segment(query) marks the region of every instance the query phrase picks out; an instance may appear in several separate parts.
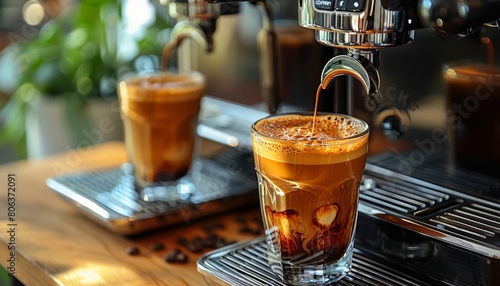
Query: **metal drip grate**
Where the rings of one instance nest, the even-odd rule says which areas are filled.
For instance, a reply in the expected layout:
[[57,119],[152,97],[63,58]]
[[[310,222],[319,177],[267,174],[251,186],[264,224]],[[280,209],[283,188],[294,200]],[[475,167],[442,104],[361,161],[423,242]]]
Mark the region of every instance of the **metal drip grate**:
[[[437,154],[427,158],[427,161],[420,166],[409,169],[404,173],[414,178],[450,189],[459,191],[465,194],[486,196],[497,199],[500,198],[500,179],[488,176],[458,167],[453,163],[448,161],[444,154]],[[391,152],[387,152],[368,159],[369,163],[395,172],[400,173],[404,167],[405,157],[409,157],[404,154],[400,155]]]
[[415,214],[438,204],[448,201],[450,197],[449,195],[426,186],[416,185],[412,182],[407,181],[394,177],[388,180],[375,175],[366,175],[364,179],[364,183],[360,188],[360,200],[368,202],[381,207],[390,209],[396,212],[401,212],[411,214]]
[[[448,181],[453,181],[452,173],[450,173],[444,168],[439,171],[420,170],[419,174],[424,174],[427,179],[430,173],[437,180],[440,176],[445,179],[441,185],[421,179],[413,174],[409,176],[369,163],[366,168],[364,180],[360,188],[360,211],[364,214],[389,221],[394,224],[420,233],[438,240],[464,248],[478,254],[497,259],[500,255],[500,205],[499,200],[478,195],[478,192],[494,192],[497,185],[493,179],[473,174],[454,173],[458,181],[469,182],[462,187],[468,191],[447,188]],[[382,165],[390,166],[389,161],[386,157]],[[472,192],[477,187],[477,192]]]
[[458,208],[442,214],[430,219],[431,222],[435,223],[436,227],[445,228],[458,234],[467,235],[484,240],[489,240],[500,233],[500,208],[493,208],[478,204],[471,204],[466,206],[462,206]]
[[258,198],[255,189],[256,184],[255,173],[250,163],[253,157],[251,152],[232,148],[220,153],[213,158],[201,158],[194,162],[190,176],[182,180],[191,187],[192,192],[172,191],[165,192],[157,200],[151,201],[144,200],[136,189],[131,165],[125,164],[113,168],[78,172],[47,178],[47,185],[60,195],[88,213],[99,222],[119,233],[128,235],[142,232],[161,227],[172,225],[257,202]]
[[[286,285],[272,272],[267,260],[267,251],[265,239],[263,236],[250,241],[237,243],[211,252],[201,257],[198,261],[198,271],[205,276],[210,285],[261,286],[279,286]],[[362,251],[355,249],[353,260],[353,267],[349,274],[336,284],[339,285],[399,285],[403,286],[420,285],[432,285],[427,282],[422,281],[420,277],[413,273],[406,273],[398,271],[396,266],[386,263],[382,263],[365,255]]]

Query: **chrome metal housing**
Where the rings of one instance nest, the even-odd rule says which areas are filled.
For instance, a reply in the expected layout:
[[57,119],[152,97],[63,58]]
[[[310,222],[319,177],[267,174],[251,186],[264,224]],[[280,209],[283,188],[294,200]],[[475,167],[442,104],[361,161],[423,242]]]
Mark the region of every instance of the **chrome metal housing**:
[[335,10],[337,8],[325,9],[317,8],[317,2],[331,2],[333,6],[338,2],[334,1],[300,0],[299,5],[299,24],[304,27],[317,30],[316,35],[317,41],[328,46],[343,47],[347,47],[359,49],[372,49],[377,48],[403,45],[414,41],[414,31],[418,26],[418,20],[415,6],[408,9],[401,9],[389,10],[383,7],[381,0],[372,0],[360,1],[361,5],[365,5],[354,11]]
[[235,14],[239,13],[239,5],[236,3],[220,3],[210,4],[203,0],[189,0],[185,1],[165,0],[160,0],[160,4],[165,5],[168,7],[169,14],[172,18],[177,19],[209,19],[216,18],[223,15]]

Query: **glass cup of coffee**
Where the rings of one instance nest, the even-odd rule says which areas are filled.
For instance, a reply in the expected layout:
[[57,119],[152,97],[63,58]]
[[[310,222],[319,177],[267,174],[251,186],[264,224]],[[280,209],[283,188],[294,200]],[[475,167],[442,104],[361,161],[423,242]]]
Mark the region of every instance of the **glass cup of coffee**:
[[498,110],[500,103],[500,68],[486,64],[468,61],[466,62],[456,62],[445,66],[444,78],[446,85],[446,121],[451,144],[450,146],[452,157],[457,166],[492,175],[500,175],[498,168],[500,160],[500,117]]
[[253,151],[259,186],[260,205],[265,229],[270,268],[286,283],[297,285],[321,285],[338,281],[348,273],[351,267],[355,228],[357,220],[359,189],[365,167],[368,146],[369,128],[366,122],[350,116],[338,114],[318,114],[313,124],[313,114],[302,113],[298,114],[288,114],[270,115],[254,123],[251,129]]
[[129,74],[119,80],[118,87],[121,113],[125,130],[125,142],[129,161],[133,167],[136,186],[146,200],[159,200],[166,194],[165,190],[177,190],[189,194],[193,185],[185,180],[190,170],[197,153],[197,125],[201,99],[205,91],[205,77],[200,73],[195,71],[185,72],[163,71],[157,71],[137,72]]

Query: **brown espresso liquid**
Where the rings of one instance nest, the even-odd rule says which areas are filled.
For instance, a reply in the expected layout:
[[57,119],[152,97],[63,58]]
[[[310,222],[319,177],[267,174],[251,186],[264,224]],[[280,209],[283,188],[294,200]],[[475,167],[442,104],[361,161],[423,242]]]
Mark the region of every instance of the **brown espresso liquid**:
[[204,93],[204,81],[199,79],[193,79],[194,75],[178,75],[159,73],[148,77],[136,77],[120,83],[119,88],[122,115],[124,123],[128,152],[135,169],[136,177],[146,183],[160,182],[179,179],[187,174],[193,159],[193,155],[196,138],[196,127],[200,105],[200,100]]
[[256,169],[259,177],[262,215],[266,227],[276,239],[273,241],[274,253],[281,253],[281,260],[293,262],[303,260],[313,263],[327,263],[336,261],[344,255],[349,245],[354,232],[358,201],[358,189],[365,166],[368,137],[368,128],[365,123],[342,115],[316,115],[314,135],[311,131],[313,122],[313,115],[284,115],[261,120],[253,126],[257,132],[252,132],[252,136]]

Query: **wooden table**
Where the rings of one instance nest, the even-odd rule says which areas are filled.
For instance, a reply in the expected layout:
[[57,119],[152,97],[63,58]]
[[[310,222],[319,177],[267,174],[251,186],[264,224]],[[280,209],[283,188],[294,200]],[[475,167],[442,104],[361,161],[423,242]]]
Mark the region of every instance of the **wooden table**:
[[[0,166],[0,264],[27,286],[60,285],[207,285],[204,276],[197,272],[196,262],[200,256],[211,249],[205,249],[200,253],[192,253],[177,242],[179,237],[190,238],[207,235],[202,226],[220,222],[226,227],[214,231],[220,236],[232,241],[252,238],[258,234],[241,233],[241,218],[245,219],[259,227],[254,218],[259,216],[258,205],[247,209],[210,217],[187,224],[180,225],[133,237],[125,237],[114,233],[91,220],[75,207],[62,199],[46,186],[45,180],[60,171],[73,171],[115,166],[126,161],[125,149],[122,143],[107,143],[78,150],[74,150],[45,159],[34,161],[23,161]],[[167,263],[164,258],[174,248],[179,248],[188,255],[188,263]],[[150,250],[150,246],[155,243],[165,244],[165,249],[157,251]],[[131,255],[125,250],[129,247],[137,247],[141,252],[137,255]],[[8,213],[8,202],[12,202],[15,194],[15,213]],[[9,176],[16,179],[11,184],[15,191],[9,191]]]

